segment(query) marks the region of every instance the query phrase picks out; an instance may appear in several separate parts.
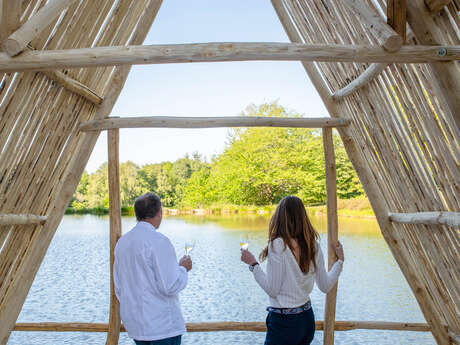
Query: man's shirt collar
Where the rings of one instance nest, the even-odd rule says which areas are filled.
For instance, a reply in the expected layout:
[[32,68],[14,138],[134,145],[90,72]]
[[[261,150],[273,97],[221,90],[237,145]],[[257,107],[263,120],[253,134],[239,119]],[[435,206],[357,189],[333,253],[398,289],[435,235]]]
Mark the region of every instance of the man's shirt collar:
[[150,223],[143,221],[139,221],[138,224],[138,226],[140,226],[151,229],[151,230],[156,231],[156,228]]

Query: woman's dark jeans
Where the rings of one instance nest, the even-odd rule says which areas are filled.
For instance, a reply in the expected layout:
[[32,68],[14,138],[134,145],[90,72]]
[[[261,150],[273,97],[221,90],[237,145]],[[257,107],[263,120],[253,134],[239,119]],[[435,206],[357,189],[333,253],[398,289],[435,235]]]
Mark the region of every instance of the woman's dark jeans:
[[137,345],[180,345],[181,343],[181,336],[177,336],[175,337],[152,341],[144,341],[134,340],[136,344]]
[[270,311],[266,319],[267,331],[264,345],[306,345],[310,344],[314,337],[315,329],[315,320],[312,308],[299,314],[282,314],[271,312]]

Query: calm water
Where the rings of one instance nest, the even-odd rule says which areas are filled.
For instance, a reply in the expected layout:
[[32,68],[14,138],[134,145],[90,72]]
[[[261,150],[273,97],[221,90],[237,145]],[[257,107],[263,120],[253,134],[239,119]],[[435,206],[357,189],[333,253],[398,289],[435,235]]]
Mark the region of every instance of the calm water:
[[[166,217],[160,230],[171,238],[179,257],[183,255],[185,241],[196,238],[196,247],[192,253],[194,264],[187,289],[180,294],[185,318],[188,322],[225,321],[265,321],[267,298],[255,282],[247,268],[239,259],[239,234],[249,232],[250,240],[249,249],[258,253],[266,241],[268,219],[264,217]],[[108,217],[87,216],[65,216],[42,264],[19,318],[19,322],[107,322],[109,308]],[[340,278],[337,303],[337,320],[370,320],[412,322],[425,322],[413,296],[378,230],[375,222],[370,220],[354,220],[343,218],[340,222],[340,238],[344,246],[346,259],[343,272]],[[430,333],[383,331],[356,331],[336,332],[336,344],[377,344],[382,345],[409,344],[426,345],[435,343]],[[8,345],[77,344],[105,344],[105,334],[91,333],[12,332]],[[246,344],[263,344],[264,334],[249,332],[220,332],[216,333],[192,333],[184,335],[183,344],[221,345]],[[325,295],[315,288],[311,296],[316,319],[323,319]],[[314,224],[322,234],[321,243],[325,253],[325,218],[313,218]],[[128,231],[135,223],[135,218],[123,218],[123,231]],[[125,334],[121,334],[120,344],[134,344]],[[316,332],[314,344],[322,344],[322,332]]]

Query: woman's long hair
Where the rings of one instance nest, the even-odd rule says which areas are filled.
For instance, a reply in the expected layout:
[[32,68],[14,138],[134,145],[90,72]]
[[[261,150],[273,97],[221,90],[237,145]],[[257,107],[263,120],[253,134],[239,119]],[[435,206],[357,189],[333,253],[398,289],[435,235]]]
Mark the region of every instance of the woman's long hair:
[[316,246],[316,241],[319,237],[319,235],[310,222],[303,203],[300,198],[293,196],[287,196],[281,200],[275,211],[270,221],[269,228],[269,235],[268,244],[262,251],[259,256],[260,260],[264,261],[268,255],[268,246],[277,238],[282,238],[285,244],[291,249],[292,253],[296,253],[290,241],[295,240],[299,247],[300,251],[299,266],[302,272],[307,273],[310,269],[310,263],[312,262],[316,271],[316,263],[315,258],[317,249]]

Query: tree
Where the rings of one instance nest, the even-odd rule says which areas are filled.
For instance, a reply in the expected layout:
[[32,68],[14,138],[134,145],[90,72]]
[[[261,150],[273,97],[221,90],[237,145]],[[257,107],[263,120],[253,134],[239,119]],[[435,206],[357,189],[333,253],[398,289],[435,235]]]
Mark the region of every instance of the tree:
[[88,183],[87,188],[87,197],[88,207],[93,208],[109,208],[108,185],[108,163],[103,163],[97,170],[95,173],[89,175]]
[[140,170],[138,166],[132,162],[129,161],[124,163],[120,164],[120,185],[121,203],[122,207],[132,206],[135,200],[138,196],[143,194],[149,190],[142,183],[138,183],[141,181],[139,174]]
[[82,210],[88,208],[87,192],[89,181],[89,175],[85,170],[82,175],[79,183],[70,204],[75,210]]
[[[200,206],[218,202],[242,205],[264,205],[277,203],[285,196],[293,194],[301,197],[306,204],[322,203],[326,200],[325,181],[324,154],[320,130],[273,128],[237,128],[229,133],[228,142],[224,152],[215,158],[207,169],[197,172],[191,176],[186,185],[183,200],[188,206]],[[362,194],[362,189],[355,173],[348,159],[338,136],[334,133],[334,142],[337,160],[338,197],[350,197]],[[283,107],[274,102],[258,106],[252,105],[246,109],[245,116],[300,117],[300,115],[288,111]]]
[[[321,172],[318,168],[318,155],[321,151],[319,132],[308,129],[261,128],[236,129],[230,134],[229,143],[225,151],[215,161],[211,175],[217,183],[221,198],[230,203],[264,205],[276,203],[287,195],[300,193],[310,201],[317,201],[324,192],[318,197],[317,181],[321,181]],[[276,102],[257,106],[249,106],[243,116],[292,117],[301,116],[288,111]],[[316,186],[302,190],[302,186]]]
[[[324,203],[326,198],[324,157],[321,130],[293,128],[239,128],[229,131],[228,140],[224,152],[216,156],[208,164],[198,153],[178,159],[174,162],[165,162],[145,165],[140,167],[130,161],[120,164],[120,182],[122,206],[131,206],[137,196],[149,191],[156,193],[161,199],[164,206],[169,207],[185,206],[192,207],[204,207],[213,204],[258,205],[269,205],[278,203],[286,195],[298,195],[307,205]],[[104,163],[94,174],[84,173],[71,204],[77,208],[108,208],[107,163]],[[333,132],[337,171],[337,193],[340,198],[352,198],[363,194],[363,189],[347,156],[339,136]],[[273,102],[260,105],[251,105],[241,114],[247,116],[288,117],[300,117],[302,116]]]

